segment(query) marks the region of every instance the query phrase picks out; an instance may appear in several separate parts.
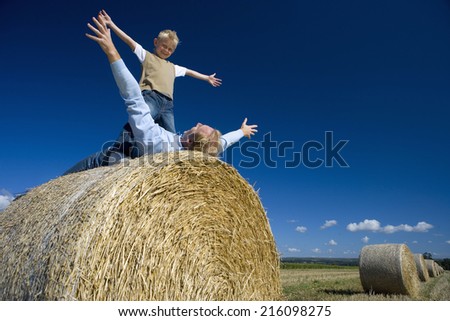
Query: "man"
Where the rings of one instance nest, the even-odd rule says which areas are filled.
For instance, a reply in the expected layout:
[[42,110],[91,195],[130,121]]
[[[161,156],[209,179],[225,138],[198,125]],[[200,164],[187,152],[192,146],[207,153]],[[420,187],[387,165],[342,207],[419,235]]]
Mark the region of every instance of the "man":
[[125,65],[112,40],[110,30],[100,15],[99,19],[93,18],[96,28],[88,22],[88,26],[94,34],[85,34],[88,38],[97,42],[106,55],[110,64],[114,78],[127,108],[129,128],[125,129],[119,139],[105,151],[98,152],[87,157],[65,172],[64,175],[101,166],[107,166],[118,163],[127,157],[135,158],[150,153],[170,152],[181,150],[195,150],[216,156],[244,136],[249,138],[257,132],[257,125],[247,125],[247,118],[242,124],[240,129],[223,135],[216,129],[200,123],[185,132],[180,136],[174,134],[157,125],[151,116],[149,107],[142,96],[139,85]]

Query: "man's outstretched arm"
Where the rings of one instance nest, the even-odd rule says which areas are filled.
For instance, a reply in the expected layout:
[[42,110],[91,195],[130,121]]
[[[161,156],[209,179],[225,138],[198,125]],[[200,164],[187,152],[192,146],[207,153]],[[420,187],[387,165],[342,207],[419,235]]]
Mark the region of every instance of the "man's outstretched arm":
[[138,146],[143,147],[149,145],[155,144],[160,140],[163,135],[168,136],[161,127],[156,124],[151,116],[150,111],[141,93],[139,85],[136,80],[126,66],[120,56],[112,41],[110,32],[102,18],[92,18],[97,28],[88,23],[88,26],[96,35],[86,34],[87,37],[97,42],[106,55],[110,64],[114,78],[119,89],[121,95],[127,107],[128,119],[137,142],[142,143]]
[[257,131],[257,125],[247,125],[247,118],[245,118],[240,128],[240,129],[227,133],[221,136],[220,140],[221,144],[221,152],[223,152],[229,147],[240,140],[243,137],[251,138],[251,136],[258,132]]
[[89,23],[88,26],[95,35],[90,34],[86,34],[87,37],[97,42],[106,55],[110,64],[114,78],[130,114],[130,112],[134,114],[139,113],[146,114],[149,110],[141,94],[139,86],[137,82],[127,68],[120,56],[112,40],[110,30],[106,25],[105,21],[101,17],[97,19],[93,16],[93,20],[96,26],[96,28]]

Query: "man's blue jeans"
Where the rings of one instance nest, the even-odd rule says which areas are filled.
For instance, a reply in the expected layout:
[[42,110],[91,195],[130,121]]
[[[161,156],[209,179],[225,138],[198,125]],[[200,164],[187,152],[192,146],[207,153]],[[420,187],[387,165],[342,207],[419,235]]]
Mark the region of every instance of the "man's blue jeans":
[[69,173],[74,173],[91,169],[102,166],[109,166],[118,163],[125,157],[122,153],[111,148],[109,149],[92,154],[77,163],[65,172],[64,171],[63,175],[71,174]]

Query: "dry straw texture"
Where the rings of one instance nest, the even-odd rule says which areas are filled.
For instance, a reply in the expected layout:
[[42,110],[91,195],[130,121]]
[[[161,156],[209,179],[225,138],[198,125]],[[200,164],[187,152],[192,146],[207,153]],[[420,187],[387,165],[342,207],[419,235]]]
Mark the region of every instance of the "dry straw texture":
[[414,254],[414,258],[416,265],[416,266],[418,273],[419,279],[424,282],[426,282],[429,280],[429,276],[427,267],[425,261],[425,260],[422,254],[418,253],[419,254]]
[[434,261],[433,263],[436,277],[437,276],[439,276],[439,271],[437,263]]
[[280,299],[279,258],[272,233],[264,210],[256,191],[231,166],[215,158],[205,159],[201,154],[189,152],[153,155],[153,159],[136,159],[114,167],[105,167],[61,177],[33,189],[28,194],[13,202],[0,216],[0,300],[268,300]]
[[416,266],[413,255],[409,249],[405,244],[379,244],[362,247],[359,260],[360,277],[364,290],[371,293],[398,294],[408,295],[415,298],[418,294],[420,280],[419,282]]
[[437,272],[434,260],[428,259],[425,260],[428,271],[430,277],[435,277],[437,276]]
[[436,272],[436,276],[439,276],[441,273],[441,268],[439,264],[435,261],[434,262],[434,267]]
[[436,263],[437,265],[437,270],[439,275],[443,274],[445,270],[444,269],[443,267]]

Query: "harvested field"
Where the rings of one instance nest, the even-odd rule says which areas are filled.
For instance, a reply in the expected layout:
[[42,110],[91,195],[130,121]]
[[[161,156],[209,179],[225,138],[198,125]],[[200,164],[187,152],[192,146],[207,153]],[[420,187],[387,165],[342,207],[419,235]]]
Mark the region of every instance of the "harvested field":
[[450,301],[450,271],[446,271],[441,275],[432,279],[428,282],[421,282],[417,297],[414,299],[406,295],[382,294],[365,293],[360,281],[359,276],[358,268],[338,269],[330,269],[323,268],[319,269],[281,269],[281,280],[284,300],[301,301],[409,301],[413,300],[426,301]]

